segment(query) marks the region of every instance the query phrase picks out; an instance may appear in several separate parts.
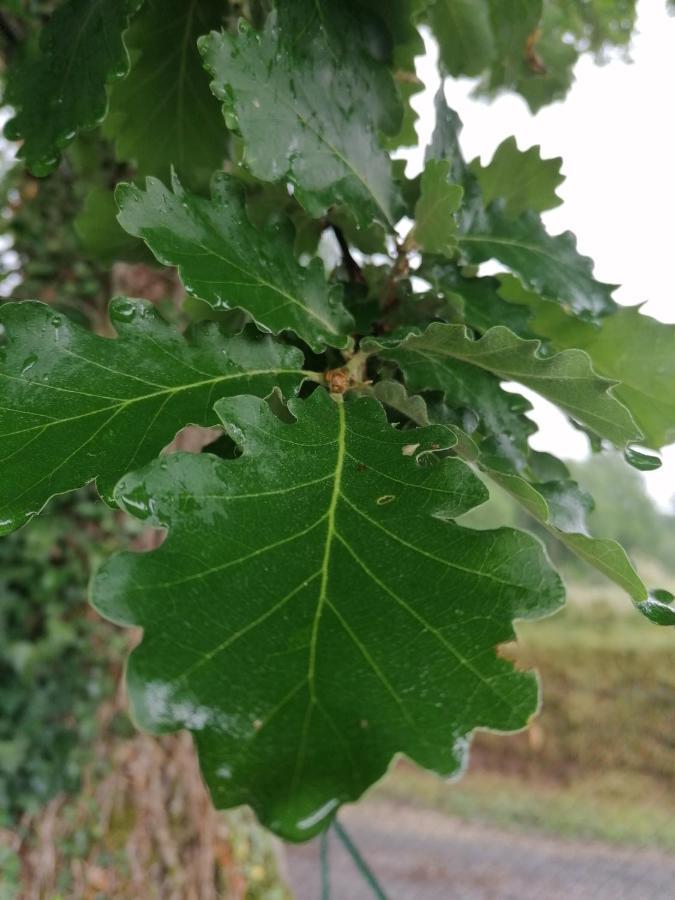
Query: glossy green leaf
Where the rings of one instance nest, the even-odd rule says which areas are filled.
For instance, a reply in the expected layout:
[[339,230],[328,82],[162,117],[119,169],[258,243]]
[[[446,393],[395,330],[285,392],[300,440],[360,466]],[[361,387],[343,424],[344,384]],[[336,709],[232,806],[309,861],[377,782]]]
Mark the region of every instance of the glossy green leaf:
[[477,331],[484,332],[495,325],[505,325],[521,337],[528,338],[538,337],[531,329],[529,324],[531,315],[529,307],[504,300],[500,293],[502,282],[496,277],[466,277],[454,262],[443,259],[427,258],[423,262],[416,274],[429,281],[438,294],[442,294],[453,308],[460,310],[463,321]]
[[206,66],[213,77],[212,90],[222,102],[226,121],[241,132],[245,143],[245,164],[255,176],[265,181],[290,180],[301,203],[316,218],[333,206],[348,207],[360,227],[366,228],[374,219],[391,228],[403,212],[389,158],[379,146],[378,131],[395,134],[401,126],[401,106],[392,79],[370,27],[356,7],[348,8],[322,0],[298,0],[283,4],[271,14],[261,34],[241,24],[238,34],[212,33],[200,43]]
[[461,186],[450,183],[448,179],[449,165],[448,160],[429,160],[426,164],[421,179],[421,192],[415,208],[415,223],[406,241],[406,245],[431,253],[452,256],[457,248],[457,237],[458,227],[454,215],[460,207],[463,191]]
[[303,379],[302,354],[294,348],[281,346],[254,332],[225,338],[214,324],[197,328],[189,341],[159,317],[150,303],[119,298],[111,304],[111,317],[119,336],[117,340],[104,339],[80,328],[42,303],[3,304],[0,316],[5,335],[0,368],[3,396],[0,418],[0,455],[4,472],[0,488],[0,529],[7,532],[21,525],[31,514],[39,512],[50,497],[79,487],[96,478],[100,493],[109,498],[119,477],[155,457],[186,424],[213,425],[216,421],[212,406],[217,398],[244,392],[265,396],[278,384],[288,395],[296,391]]
[[221,24],[225,10],[224,0],[145,0],[145,6],[129,30],[127,43],[134,63],[127,78],[115,84],[112,91],[110,113],[106,121],[106,133],[115,140],[117,158],[135,161],[139,175],[151,175],[168,179],[172,166],[186,186],[197,189],[207,187],[213,171],[222,167],[226,145],[226,131],[218,103],[211,94],[208,80],[197,46],[197,38]]
[[103,120],[107,109],[106,84],[125,76],[130,62],[123,41],[123,31],[142,0],[69,0],[59,7],[41,33],[39,47],[27,52],[25,58],[11,71],[3,101],[16,109],[16,115],[6,124],[5,133],[12,140],[24,140],[17,154],[25,160],[32,173],[39,176],[46,175],[57,166],[61,150],[74,139],[78,131],[92,129]]
[[587,323],[567,314],[558,305],[524,289],[517,279],[501,277],[500,295],[520,305],[528,305],[533,313],[529,325],[535,333],[548,340],[555,349],[564,349],[571,346],[583,349],[590,356],[597,371],[619,382],[613,389],[613,394],[629,408],[649,447],[659,448],[675,441],[675,325],[663,323],[640,312],[638,307],[622,307],[596,324]]
[[321,261],[316,258],[305,268],[296,261],[293,248],[294,232],[290,223],[276,223],[259,230],[250,223],[245,210],[241,183],[224,173],[214,179],[212,198],[208,199],[187,192],[175,178],[172,192],[156,179],[148,177],[145,192],[134,185],[119,185],[116,195],[120,209],[119,221],[127,232],[144,239],[160,263],[176,266],[188,292],[206,301],[216,309],[242,308],[264,329],[276,333],[291,329],[317,351],[326,346],[347,347],[353,322],[343,305],[341,287],[327,283]]
[[509,137],[502,142],[496,150],[490,163],[483,167],[478,158],[470,164],[470,169],[477,179],[486,204],[498,199],[504,200],[504,211],[509,216],[517,216],[527,211],[542,212],[559,206],[563,201],[554,191],[565,179],[560,173],[562,158],[542,159],[539,146],[532,147],[525,151],[519,149],[514,137]]
[[531,289],[555,298],[575,312],[590,317],[596,317],[613,312],[617,307],[611,296],[616,286],[597,281],[594,277],[592,260],[578,253],[575,236],[569,231],[552,237],[547,233],[539,217],[533,213],[526,213],[515,219],[509,218],[496,202],[472,226],[470,230],[460,235],[459,244],[469,261],[476,264],[495,258],[520,276]]
[[588,355],[580,350],[567,350],[548,357],[539,355],[540,341],[525,341],[503,326],[496,326],[489,330],[478,340],[472,339],[464,326],[432,323],[423,334],[412,333],[400,342],[382,339],[368,339],[363,346],[398,362],[406,372],[417,369],[415,380],[418,389],[423,381],[428,389],[446,390],[445,364],[449,360],[459,360],[488,371],[502,378],[516,381],[532,389],[553,402],[573,417],[619,446],[639,438],[639,431],[629,412],[610,392],[614,383],[593,372]]
[[120,554],[102,568],[93,584],[93,600],[100,612],[118,622],[143,626],[145,638],[128,663],[128,684],[137,723],[156,732],[188,727],[195,735],[203,773],[218,807],[249,803],[266,825],[290,840],[306,840],[326,826],[342,802],[355,799],[384,772],[396,751],[446,776],[459,770],[470,730],[479,727],[510,730],[522,727],[537,707],[537,681],[497,655],[496,646],[514,638],[512,619],[550,614],[562,601],[561,585],[535,538],[509,529],[479,533],[450,521],[486,498],[485,489],[460,459],[436,460],[432,451],[454,443],[444,426],[399,432],[388,424],[380,406],[370,398],[337,404],[320,388],[307,401],[288,404],[297,422],[281,423],[263,402],[246,396],[217,403],[218,413],[244,454],[231,462],[207,455],[173,455],[121,480],[116,498],[131,513],[168,528],[167,541],[153,554]]

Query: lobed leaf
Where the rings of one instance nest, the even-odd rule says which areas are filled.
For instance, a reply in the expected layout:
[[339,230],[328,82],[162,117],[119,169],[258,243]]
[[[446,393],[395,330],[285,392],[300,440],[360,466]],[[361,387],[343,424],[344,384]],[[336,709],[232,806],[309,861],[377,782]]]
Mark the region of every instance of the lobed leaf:
[[363,342],[363,348],[397,361],[408,377],[414,372],[414,389],[449,390],[446,361],[459,360],[493,373],[501,378],[514,380],[538,392],[597,433],[619,446],[640,439],[641,435],[628,410],[609,392],[615,383],[596,374],[586,353],[580,350],[570,349],[545,358],[539,354],[541,342],[537,340],[523,340],[503,326],[494,326],[477,341],[471,338],[465,326],[432,323],[423,334],[412,333],[402,340],[370,338]]
[[215,309],[242,308],[264,329],[276,333],[291,329],[317,351],[326,345],[343,348],[348,346],[353,321],[343,305],[341,287],[327,283],[321,261],[315,257],[307,268],[300,265],[294,256],[294,233],[289,223],[275,223],[259,230],[247,219],[241,183],[231,176],[220,174],[214,178],[211,199],[200,197],[185,190],[174,177],[172,192],[155,178],[147,178],[145,191],[133,185],[118,185],[116,196],[120,210],[119,222],[128,233],[144,239],[158,260],[164,264],[176,266],[187,291],[207,302]]
[[638,307],[619,307],[613,315],[605,317],[598,323],[591,324],[569,316],[558,305],[524,289],[517,279],[501,276],[500,296],[531,310],[529,327],[557,349],[563,349],[571,346],[581,348],[590,356],[597,371],[618,381],[612,392],[630,409],[649,446],[659,448],[675,441],[675,396],[673,392],[675,381],[675,326],[661,322],[641,313]]
[[563,305],[575,313],[590,318],[595,318],[614,312],[617,306],[611,295],[617,286],[599,282],[593,277],[593,262],[578,252],[574,235],[568,231],[555,236],[548,234],[538,215],[528,212],[514,219],[506,215],[500,202],[492,204],[471,227],[460,235],[459,244],[469,263],[478,264],[491,259],[496,259],[522,278],[526,285],[533,290],[555,298]]
[[533,483],[518,475],[506,474],[486,467],[488,476],[504,489],[555,537],[567,546],[570,550],[627,592],[637,606],[649,598],[647,589],[634,568],[622,546],[614,540],[595,538],[588,533],[585,516],[592,508],[592,499],[572,481]]
[[56,494],[72,490],[95,479],[103,496],[110,498],[115,484],[125,472],[149,462],[186,424],[215,425],[213,404],[218,398],[244,392],[265,396],[278,384],[288,395],[296,392],[304,377],[301,352],[251,332],[226,338],[213,323],[196,328],[190,341],[159,317],[150,303],[119,298],[110,305],[111,318],[119,334],[118,340],[104,339],[81,328],[40,302],[9,303],[0,307],[0,321],[5,331],[0,370],[4,391],[0,419],[0,455],[4,467],[0,490],[0,531],[6,532],[18,527]]
[[226,132],[219,108],[209,91],[209,80],[196,45],[198,37],[219,26],[223,19],[224,7],[222,0],[145,0],[144,8],[129,29],[127,42],[133,61],[130,75],[113,86],[110,101],[110,112],[105,125],[106,132],[115,142],[116,154],[119,159],[135,161],[139,175],[168,178],[172,167],[187,185],[196,189],[208,186],[213,171],[222,167],[226,146]]
[[470,164],[470,169],[477,179],[486,204],[498,199],[504,199],[504,211],[509,216],[517,216],[529,210],[539,213],[559,206],[563,201],[554,191],[565,179],[560,173],[562,158],[542,159],[539,146],[532,147],[525,151],[519,149],[514,137],[509,137],[502,142],[496,150],[490,163],[483,167],[478,158]]
[[479,264],[495,258],[519,276],[529,288],[547,295],[575,313],[590,319],[600,317],[616,310],[617,305],[611,296],[616,286],[600,282],[593,278],[593,261],[577,252],[575,236],[568,232],[550,237],[537,213],[529,211],[514,218],[507,214],[504,199],[487,204],[477,179],[464,160],[459,141],[462,124],[457,114],[448,107],[441,88],[435,100],[436,126],[425,159],[445,159],[449,162],[451,180],[464,188],[464,201],[458,217],[460,234],[457,241],[468,263]]
[[378,402],[368,399],[336,403],[320,388],[308,400],[289,403],[295,424],[282,423],[262,401],[244,396],[216,404],[227,431],[243,448],[243,456],[228,462],[209,455],[174,454],[119,482],[117,501],[131,513],[168,528],[167,541],[151,554],[120,553],[104,566],[93,583],[93,601],[99,611],[114,621],[144,627],[145,638],[128,663],[128,684],[136,721],[153,732],[187,728],[194,732],[204,775],[217,807],[251,804],[265,825],[290,840],[306,840],[326,826],[342,802],[355,799],[385,771],[396,751],[446,776],[460,768],[468,734],[477,727],[511,730],[523,727],[538,705],[536,679],[498,656],[495,647],[514,636],[512,619],[549,614],[562,603],[562,587],[535,538],[509,529],[479,533],[450,521],[486,498],[485,488],[459,459],[433,460],[433,452],[455,441],[443,426],[400,432],[389,426]]
[[129,59],[123,40],[123,33],[131,17],[143,0],[68,0],[56,10],[40,35],[39,48],[27,52],[19,64],[10,71],[4,101],[16,109],[16,115],[6,124],[5,133],[10,140],[24,140],[17,155],[25,160],[33,175],[45,176],[58,165],[61,150],[74,139],[78,131],[92,129],[102,121],[107,111],[106,84],[127,74]]
[[374,219],[391,229],[403,211],[389,158],[379,145],[378,131],[395,134],[401,125],[401,107],[391,75],[382,59],[375,58],[372,30],[358,7],[346,7],[321,0],[298,0],[280,5],[269,17],[262,34],[241,23],[237,36],[213,32],[200,43],[206,67],[213,77],[212,90],[222,102],[226,120],[241,132],[245,147],[244,161],[254,176],[264,181],[291,180],[296,196],[313,217],[322,216],[331,206],[348,207],[360,228],[367,228]]
[[420,181],[420,196],[415,207],[415,223],[406,241],[406,245],[415,247],[426,252],[451,256],[456,252],[458,227],[454,215],[459,209],[463,193],[462,187],[448,181],[449,164],[447,160],[429,160],[426,164]]

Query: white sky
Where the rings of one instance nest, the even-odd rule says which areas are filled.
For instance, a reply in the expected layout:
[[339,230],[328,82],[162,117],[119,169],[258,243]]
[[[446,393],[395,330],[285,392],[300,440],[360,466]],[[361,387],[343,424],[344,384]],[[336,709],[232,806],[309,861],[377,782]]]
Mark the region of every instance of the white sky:
[[[675,303],[672,298],[675,230],[670,218],[675,207],[675,124],[670,112],[675,81],[675,19],[666,15],[665,0],[642,0],[638,5],[638,29],[631,48],[631,65],[616,58],[603,67],[584,57],[576,68],[576,82],[564,102],[552,104],[533,116],[520,96],[505,95],[488,104],[471,98],[472,80],[447,80],[445,97],[463,120],[462,146],[468,160],[480,155],[486,163],[501,140],[513,134],[522,150],[539,143],[544,157],[562,156],[566,180],[558,191],[564,204],[544,216],[552,234],[569,229],[577,235],[579,251],[594,258],[596,278],[623,286],[614,294],[617,301],[629,305],[647,301],[642,311],[665,322],[675,322]],[[540,432],[532,444],[569,458],[583,458],[587,453],[587,441],[552,406],[534,397]],[[433,97],[439,84],[434,43],[427,42],[427,56],[418,59],[418,73],[427,89],[413,102],[421,116],[418,128],[423,148],[433,128]],[[675,445],[663,451],[663,468],[645,475],[650,493],[665,507],[675,491]],[[421,151],[410,154],[413,171],[421,169]]]

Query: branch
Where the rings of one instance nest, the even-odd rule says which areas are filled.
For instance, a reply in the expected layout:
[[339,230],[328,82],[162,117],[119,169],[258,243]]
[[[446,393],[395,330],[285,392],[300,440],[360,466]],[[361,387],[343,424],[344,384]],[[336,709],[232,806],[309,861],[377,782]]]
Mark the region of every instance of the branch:
[[353,257],[346,239],[340,228],[334,224],[330,224],[332,228],[341,250],[343,258],[343,262],[349,278],[351,282],[359,284],[366,284],[365,278],[359,265]]

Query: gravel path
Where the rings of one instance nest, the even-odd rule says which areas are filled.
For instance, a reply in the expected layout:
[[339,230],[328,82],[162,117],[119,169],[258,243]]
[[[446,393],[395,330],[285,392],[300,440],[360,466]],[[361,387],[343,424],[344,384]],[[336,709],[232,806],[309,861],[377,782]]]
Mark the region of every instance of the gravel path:
[[[340,817],[385,888],[389,900],[560,900],[673,900],[675,896],[675,858],[663,852],[612,847],[603,844],[510,833],[487,826],[468,824],[433,811],[417,810],[380,800],[346,809]],[[318,841],[287,849],[290,880],[298,900],[320,900]],[[332,879],[331,900],[372,900],[373,895],[357,873],[333,834],[330,847]]]

